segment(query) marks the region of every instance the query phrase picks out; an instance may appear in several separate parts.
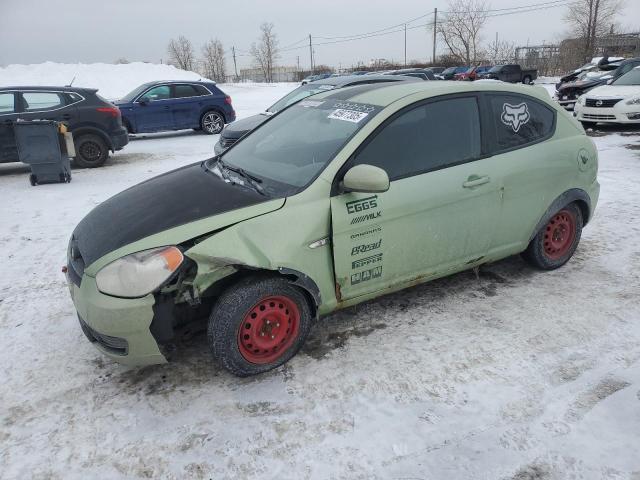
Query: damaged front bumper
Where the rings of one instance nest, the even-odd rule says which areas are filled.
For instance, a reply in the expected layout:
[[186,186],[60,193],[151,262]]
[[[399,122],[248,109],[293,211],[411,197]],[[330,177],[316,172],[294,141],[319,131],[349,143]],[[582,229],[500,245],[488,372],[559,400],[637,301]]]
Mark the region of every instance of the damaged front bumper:
[[94,278],[84,274],[79,287],[67,274],[68,283],[73,302],[77,312],[83,332],[96,348],[113,360],[124,365],[139,366],[166,363],[167,360],[150,330],[154,317],[154,311],[155,297],[151,294],[141,298],[130,299],[111,297],[98,291]]

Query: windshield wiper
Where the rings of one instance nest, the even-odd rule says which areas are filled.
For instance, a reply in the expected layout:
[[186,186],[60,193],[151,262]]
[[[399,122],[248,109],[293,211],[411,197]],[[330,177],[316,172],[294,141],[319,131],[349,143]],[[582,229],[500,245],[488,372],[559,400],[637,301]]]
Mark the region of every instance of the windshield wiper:
[[249,173],[241,167],[232,166],[222,160],[221,156],[218,160],[219,165],[228,171],[232,171],[239,174],[246,179],[251,186],[259,193],[266,196],[263,187],[259,184],[263,182],[260,178]]

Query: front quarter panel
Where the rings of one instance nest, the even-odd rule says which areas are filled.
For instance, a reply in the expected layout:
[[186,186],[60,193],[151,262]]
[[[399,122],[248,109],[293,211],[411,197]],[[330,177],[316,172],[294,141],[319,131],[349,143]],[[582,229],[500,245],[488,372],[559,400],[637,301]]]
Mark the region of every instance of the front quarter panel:
[[[239,269],[250,269],[276,271],[282,270],[299,272],[310,278],[320,291],[319,314],[325,314],[336,306],[331,249],[330,242],[317,248],[309,248],[310,244],[330,235],[330,184],[319,178],[313,184],[301,193],[287,199],[284,207],[276,211],[234,225],[197,244],[185,253],[198,264],[198,272],[194,283],[201,289],[205,289],[222,276],[211,273],[226,266],[234,268],[225,272],[230,273]],[[204,276],[209,276],[209,280],[200,280]]]

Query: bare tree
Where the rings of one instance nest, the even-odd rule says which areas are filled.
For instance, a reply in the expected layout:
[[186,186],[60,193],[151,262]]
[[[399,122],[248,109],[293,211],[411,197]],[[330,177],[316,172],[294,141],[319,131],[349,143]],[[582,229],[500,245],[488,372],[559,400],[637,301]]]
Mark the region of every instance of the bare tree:
[[468,65],[475,63],[482,55],[480,44],[480,33],[487,19],[489,6],[485,0],[449,0],[447,13],[443,21],[436,24],[436,31],[447,47],[451,56]]
[[487,47],[487,54],[488,58],[493,64],[508,63],[515,62],[516,50],[515,43],[504,40],[494,39]]
[[596,39],[612,30],[615,24],[615,18],[624,6],[624,0],[577,0],[570,5],[564,18],[565,22],[569,24],[573,34],[579,38],[582,42],[584,60],[590,59],[595,54]]
[[203,75],[208,78],[220,83],[226,81],[226,65],[224,49],[222,42],[217,39],[213,40],[209,40],[202,48],[202,57]]
[[188,39],[181,35],[176,39],[171,39],[167,48],[167,50],[169,57],[169,62],[178,68],[185,70],[194,70],[195,64],[195,56],[193,46],[191,42]]
[[266,83],[273,83],[273,73],[275,62],[279,56],[278,40],[274,30],[274,25],[266,22],[260,25],[261,34],[257,43],[255,41],[251,47],[251,53],[256,67],[261,69],[264,75]]

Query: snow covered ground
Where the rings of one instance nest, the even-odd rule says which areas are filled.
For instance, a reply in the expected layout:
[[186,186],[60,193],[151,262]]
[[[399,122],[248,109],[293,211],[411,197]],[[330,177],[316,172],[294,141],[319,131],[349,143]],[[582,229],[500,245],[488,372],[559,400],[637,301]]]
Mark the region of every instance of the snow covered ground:
[[[533,479],[604,478],[638,480],[640,476],[640,247],[640,132],[611,129],[594,134],[600,153],[601,201],[573,260],[559,270],[547,274],[530,269],[516,257],[483,268],[479,278],[467,272],[397,293],[323,319],[314,329],[304,350],[286,366],[259,378],[237,379],[211,365],[205,334],[197,334],[180,344],[173,364],[130,370],[107,360],[82,336],[61,270],[71,229],[91,208],[122,189],[163,172],[210,156],[217,137],[185,132],[139,136],[99,170],[74,170],[71,184],[29,186],[26,165],[0,164],[0,243],[4,258],[0,286],[0,477],[6,479],[168,478],[223,479]],[[233,98],[240,117],[261,111],[294,86],[222,86]]]

